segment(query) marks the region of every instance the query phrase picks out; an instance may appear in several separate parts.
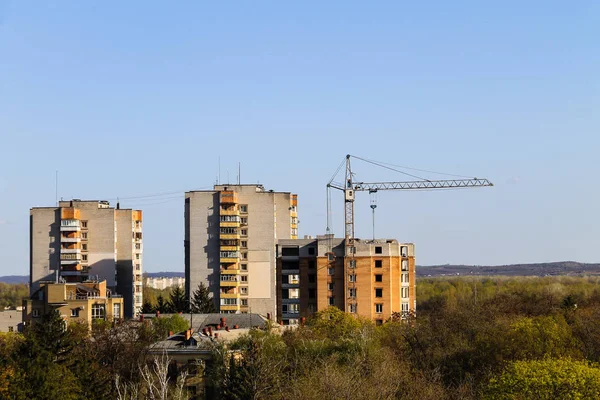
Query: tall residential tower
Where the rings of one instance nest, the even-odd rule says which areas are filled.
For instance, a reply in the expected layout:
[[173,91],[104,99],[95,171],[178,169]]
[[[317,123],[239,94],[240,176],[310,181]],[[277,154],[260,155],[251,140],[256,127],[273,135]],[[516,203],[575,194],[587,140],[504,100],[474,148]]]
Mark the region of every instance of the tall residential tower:
[[271,190],[265,190],[263,185],[216,185],[213,190],[187,192],[185,196],[185,258],[186,292],[189,297],[200,283],[204,283],[211,291],[216,306],[219,311],[228,313],[247,312],[274,315],[276,310],[276,288],[275,247],[278,239],[297,239],[297,196],[288,192],[275,192]]
[[142,305],[142,212],[138,210],[113,208],[107,201],[84,201],[75,199],[70,201],[60,201],[58,207],[35,207],[30,210],[30,294],[36,293],[42,282],[62,282],[73,283],[94,280],[106,281],[107,288],[123,296],[124,300],[124,316],[133,317]]

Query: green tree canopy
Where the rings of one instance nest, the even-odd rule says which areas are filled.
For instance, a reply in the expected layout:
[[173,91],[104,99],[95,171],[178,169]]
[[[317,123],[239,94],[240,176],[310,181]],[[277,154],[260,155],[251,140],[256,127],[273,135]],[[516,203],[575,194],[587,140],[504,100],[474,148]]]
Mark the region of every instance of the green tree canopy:
[[198,287],[193,293],[191,303],[191,308],[192,312],[197,313],[215,313],[216,311],[212,298],[211,298],[209,289],[201,282]]

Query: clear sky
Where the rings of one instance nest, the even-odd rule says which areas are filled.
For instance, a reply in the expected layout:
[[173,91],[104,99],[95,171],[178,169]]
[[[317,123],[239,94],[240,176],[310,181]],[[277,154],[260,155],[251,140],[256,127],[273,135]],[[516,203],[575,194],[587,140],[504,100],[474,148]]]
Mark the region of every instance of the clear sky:
[[[300,236],[325,232],[325,185],[346,154],[412,167],[487,178],[496,183],[494,188],[441,192],[379,192],[375,234],[416,243],[418,265],[443,263],[496,264],[569,260],[600,263],[598,241],[600,237],[599,139],[600,115],[600,2],[594,1],[416,2],[261,2],[109,2],[0,0],[0,275],[29,273],[29,207],[55,204],[55,171],[59,169],[59,198],[121,200],[121,205],[144,210],[145,271],[183,270],[183,191],[213,186],[221,159],[221,182],[235,182],[240,161],[242,182],[263,184],[269,189],[299,193]],[[357,237],[371,236],[369,194],[359,194],[356,204]],[[403,176],[356,163],[358,181],[401,180]],[[343,235],[343,201],[340,193],[333,193],[334,233]]]

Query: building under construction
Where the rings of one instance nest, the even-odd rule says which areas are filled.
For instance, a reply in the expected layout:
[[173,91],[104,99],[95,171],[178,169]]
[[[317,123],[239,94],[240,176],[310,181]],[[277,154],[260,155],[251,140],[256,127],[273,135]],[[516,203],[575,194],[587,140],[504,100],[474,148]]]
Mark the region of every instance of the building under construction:
[[416,311],[416,286],[414,245],[401,243],[393,239],[384,239],[364,241],[355,238],[355,253],[351,260],[345,256],[345,244],[343,239],[324,236],[294,240],[279,240],[277,247],[277,318],[285,325],[296,325],[301,317],[306,317],[331,305],[350,313],[373,320],[379,325],[396,313],[404,317]]

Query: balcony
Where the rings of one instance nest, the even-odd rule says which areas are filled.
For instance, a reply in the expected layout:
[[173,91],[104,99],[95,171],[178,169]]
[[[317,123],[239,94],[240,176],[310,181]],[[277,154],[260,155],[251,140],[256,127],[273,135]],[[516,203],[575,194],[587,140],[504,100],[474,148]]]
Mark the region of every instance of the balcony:
[[221,221],[220,223],[220,227],[225,228],[238,228],[241,226],[241,222],[239,221]]
[[79,220],[71,219],[67,219],[69,220],[61,220],[61,224],[60,231],[63,232],[72,232],[74,231],[79,232],[81,229]]
[[237,233],[220,233],[220,239],[225,240],[238,240],[240,239],[240,235],[239,232]]
[[238,266],[236,265],[235,267],[223,268],[220,269],[220,273],[223,275],[236,275],[240,273],[240,270]]
[[220,293],[220,298],[223,299],[236,299],[240,298],[240,294],[238,293]]
[[79,248],[61,248],[61,254],[79,254],[81,253],[81,249]]
[[238,216],[240,215],[240,211],[238,209],[234,208],[235,209],[220,209],[219,214],[222,216]]
[[61,211],[61,219],[66,220],[79,220],[80,218],[80,210],[75,208],[62,208]]
[[238,287],[240,286],[240,282],[236,281],[220,281],[220,286],[223,287]]
[[235,204],[238,202],[238,198],[237,193],[236,193],[232,191],[224,191],[220,192],[220,203],[223,204]]
[[240,246],[234,245],[221,245],[220,247],[220,251],[223,252],[239,252],[240,248]]
[[220,307],[220,311],[235,311],[239,310],[239,305],[221,305]]
[[79,272],[84,270],[83,266],[80,264],[75,264],[65,267],[61,267],[61,274],[65,272]]

